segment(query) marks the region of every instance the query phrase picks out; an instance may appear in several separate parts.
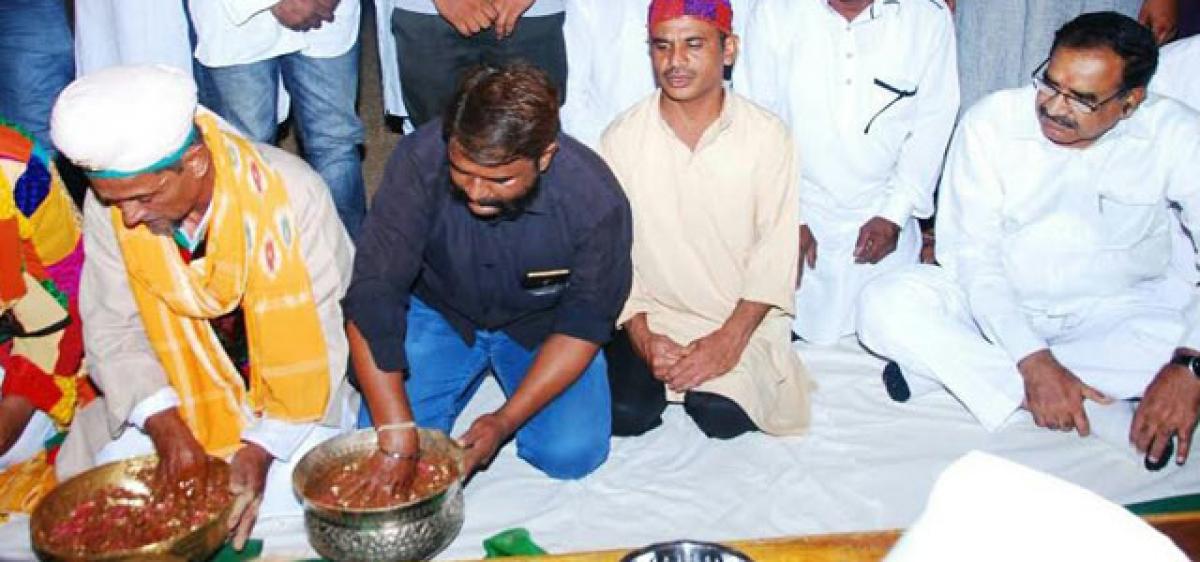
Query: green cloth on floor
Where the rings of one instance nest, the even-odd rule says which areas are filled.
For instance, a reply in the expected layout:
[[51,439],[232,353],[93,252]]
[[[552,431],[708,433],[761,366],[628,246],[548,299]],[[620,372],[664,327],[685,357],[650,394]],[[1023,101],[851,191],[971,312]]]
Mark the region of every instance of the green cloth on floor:
[[261,540],[251,539],[246,544],[241,552],[235,551],[230,543],[226,542],[222,547],[210,560],[210,562],[237,562],[257,559],[261,555],[263,548],[263,543]]
[[1159,515],[1192,511],[1200,511],[1200,494],[1192,494],[1165,498],[1129,505],[1125,508],[1140,516],[1153,515]]
[[483,541],[483,545],[486,553],[485,558],[493,558],[513,556],[535,556],[548,554],[534,542],[525,528],[516,528],[503,531]]

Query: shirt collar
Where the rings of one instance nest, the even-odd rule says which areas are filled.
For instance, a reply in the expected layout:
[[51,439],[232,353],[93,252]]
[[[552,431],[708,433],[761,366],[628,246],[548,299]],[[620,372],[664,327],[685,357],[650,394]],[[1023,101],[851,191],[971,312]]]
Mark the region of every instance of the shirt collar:
[[[734,123],[736,111],[732,102],[732,98],[735,94],[726,86],[721,112],[716,120],[705,130],[697,144],[694,152],[698,152],[705,146],[713,142]],[[660,87],[657,92],[653,109],[657,118],[659,125],[667,135],[676,136],[674,131],[666,121],[661,112],[661,98],[663,93]]]
[[[875,0],[849,24],[856,25],[886,17],[891,17],[897,14],[900,10],[902,4],[900,0]],[[830,0],[821,0],[822,4],[829,14],[836,17],[839,22],[845,22],[844,17],[833,9],[829,4]]]
[[189,235],[181,225],[177,226],[173,229],[173,239],[180,247],[190,252],[194,252],[199,246],[206,236],[208,226],[212,212],[213,205],[210,203],[197,226],[193,235]]
[[[1127,137],[1142,140],[1149,140],[1152,136],[1152,132],[1145,114],[1150,104],[1156,101],[1153,95],[1149,95],[1143,104],[1128,118],[1121,120],[1101,137],[1100,141],[1109,142]],[[1014,136],[1019,139],[1028,140],[1046,140],[1042,132],[1037,118],[1036,101],[1037,91],[1031,84],[1022,88],[1026,91],[1021,98],[1027,103],[1026,110],[1021,112],[1022,118],[1014,120]]]

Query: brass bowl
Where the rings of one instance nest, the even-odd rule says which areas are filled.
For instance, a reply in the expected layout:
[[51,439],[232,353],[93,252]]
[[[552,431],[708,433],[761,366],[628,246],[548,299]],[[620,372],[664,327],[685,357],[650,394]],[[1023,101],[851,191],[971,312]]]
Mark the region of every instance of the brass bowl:
[[309,542],[323,557],[344,562],[422,560],[430,559],[449,544],[461,529],[465,516],[462,489],[465,461],[463,449],[439,430],[418,429],[421,450],[447,456],[456,464],[458,476],[441,492],[400,505],[378,508],[346,508],[314,500],[306,494],[309,481],[332,469],[369,454],[377,449],[375,430],[367,429],[333,438],[315,447],[301,458],[292,474],[294,491],[304,502],[305,524]]
[[[115,551],[82,557],[74,553],[57,551],[47,546],[45,540],[54,524],[69,516],[77,505],[102,488],[116,486],[137,492],[145,491],[145,483],[136,477],[138,473],[157,466],[157,456],[149,455],[106,464],[81,473],[58,485],[35,507],[30,524],[31,540],[35,554],[43,561],[66,561],[89,560],[102,561],[187,560],[198,561],[207,559],[221,547],[227,535],[225,523],[232,508],[232,499],[221,511],[195,530],[172,538],[133,549]],[[209,478],[229,478],[229,466],[224,460],[209,457]]]

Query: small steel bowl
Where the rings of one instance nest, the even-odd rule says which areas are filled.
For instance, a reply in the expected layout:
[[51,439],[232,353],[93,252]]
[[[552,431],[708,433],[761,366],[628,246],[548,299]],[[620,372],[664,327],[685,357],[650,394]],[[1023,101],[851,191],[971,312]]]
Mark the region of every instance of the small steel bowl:
[[[35,508],[30,523],[31,540],[35,554],[42,561],[74,561],[81,560],[104,561],[186,560],[197,561],[206,560],[219,550],[227,535],[225,524],[233,504],[232,500],[220,511],[195,530],[172,538],[133,549],[116,551],[82,557],[72,552],[60,552],[46,545],[46,538],[55,523],[69,516],[77,505],[102,488],[116,486],[135,491],[145,490],[145,483],[136,478],[138,474],[157,465],[157,456],[149,455],[105,464],[79,474],[56,486]],[[229,478],[229,466],[224,460],[210,457],[208,470],[209,478]]]
[[350,509],[317,501],[307,496],[308,482],[329,470],[377,450],[377,438],[374,430],[368,429],[330,439],[314,448],[302,457],[293,472],[293,489],[304,502],[306,530],[309,542],[317,552],[326,558],[345,562],[427,560],[449,545],[462,528],[465,516],[462,489],[465,464],[463,449],[439,430],[418,429],[421,451],[443,454],[454,461],[459,476],[443,491],[409,503],[381,508]]
[[621,558],[621,562],[752,562],[749,557],[738,551],[720,544],[687,540],[675,541],[655,544],[633,551]]

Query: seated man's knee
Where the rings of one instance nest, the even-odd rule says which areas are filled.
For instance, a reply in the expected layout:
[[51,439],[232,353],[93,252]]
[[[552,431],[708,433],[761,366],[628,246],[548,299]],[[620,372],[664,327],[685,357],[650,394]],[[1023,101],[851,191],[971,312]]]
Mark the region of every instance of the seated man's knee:
[[714,393],[692,391],[685,394],[684,407],[686,412],[708,438],[730,439],[751,431],[758,431],[757,427],[742,408],[731,399]]
[[662,413],[666,406],[665,395],[661,395],[661,405],[637,400],[619,401],[614,393],[612,405],[612,435],[620,437],[631,436],[638,436],[656,428],[662,423]]
[[865,285],[859,295],[856,324],[862,337],[869,339],[875,333],[891,334],[900,331],[908,330],[917,315],[931,313],[932,309],[921,288],[923,284],[922,279],[928,272],[922,270],[933,266],[917,266],[885,274],[875,278]]
[[518,455],[550,477],[565,480],[583,478],[600,466],[607,458],[609,451],[608,435],[573,433],[563,432],[552,439],[531,445],[520,446]]

